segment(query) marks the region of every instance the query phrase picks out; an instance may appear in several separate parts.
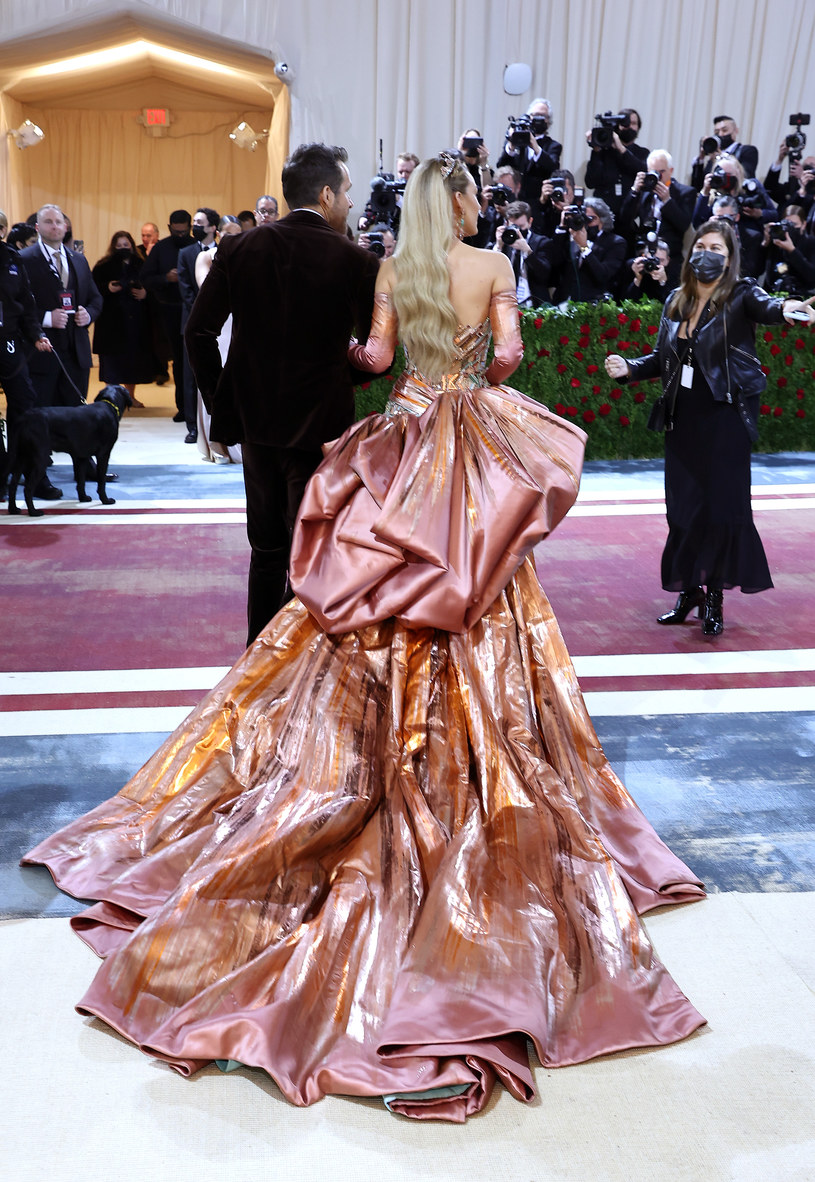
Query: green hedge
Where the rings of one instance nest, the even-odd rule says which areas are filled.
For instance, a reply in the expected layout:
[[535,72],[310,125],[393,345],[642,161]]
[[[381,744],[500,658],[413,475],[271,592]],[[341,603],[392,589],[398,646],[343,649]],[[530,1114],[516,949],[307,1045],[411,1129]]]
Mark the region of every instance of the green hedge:
[[[566,313],[555,309],[521,311],[524,359],[508,383],[558,414],[571,418],[588,433],[587,459],[601,459],[657,457],[663,453],[662,437],[645,429],[651,405],[660,391],[659,381],[618,385],[606,376],[603,363],[607,353],[616,352],[633,357],[652,351],[662,310],[657,302],[573,304]],[[815,328],[757,326],[757,352],[768,379],[759,419],[758,452],[815,450]],[[391,372],[357,388],[357,417],[383,410],[394,380],[404,369],[404,355],[400,347]]]

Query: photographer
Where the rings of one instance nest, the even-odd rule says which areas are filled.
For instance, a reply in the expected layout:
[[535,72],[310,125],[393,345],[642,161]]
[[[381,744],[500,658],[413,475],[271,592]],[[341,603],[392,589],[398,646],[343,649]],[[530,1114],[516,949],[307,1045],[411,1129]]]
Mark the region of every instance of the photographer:
[[494,245],[498,227],[505,223],[505,213],[508,205],[520,199],[521,175],[516,169],[507,166],[498,169],[493,183],[484,187],[480,193],[481,209],[478,220],[478,241],[474,244],[484,247]]
[[765,290],[773,294],[783,293],[803,300],[815,291],[815,239],[804,233],[805,215],[802,207],[790,204],[787,208],[785,220],[764,226],[764,245],[766,253],[766,268],[763,284]]
[[614,295],[625,262],[626,250],[625,240],[613,232],[614,214],[601,198],[589,197],[582,206],[571,205],[564,208],[559,226],[550,245],[549,251],[552,262],[553,303],[561,304],[567,301],[594,302]]
[[[784,217],[786,208],[789,204],[799,205],[808,213],[815,200],[815,156],[809,155],[802,160],[799,154],[797,159],[793,159],[786,141],[780,145],[778,159],[771,165],[764,182],[765,190],[777,205],[779,214]],[[789,179],[785,182],[781,182],[780,178],[783,161],[789,156]]]
[[631,262],[633,278],[621,294],[623,299],[638,301],[644,299],[653,300],[663,304],[671,290],[668,281],[667,269],[670,259],[670,252],[664,240],[656,239],[651,250],[647,249]]
[[617,227],[626,236],[631,254],[637,253],[637,243],[644,240],[649,232],[653,232],[667,243],[670,254],[668,270],[669,283],[673,287],[678,281],[683,255],[683,238],[691,223],[696,195],[694,189],[675,181],[672,157],[665,149],[658,149],[651,152],[647,160],[648,172],[639,172],[630,191],[623,200]]
[[549,100],[537,97],[528,107],[526,115],[516,119],[511,119],[503,152],[497,163],[497,167],[509,165],[521,173],[521,198],[531,205],[538,200],[540,182],[559,168],[562,145],[551,138],[548,133],[552,120],[552,109]]
[[632,108],[625,108],[620,113],[623,119],[609,126],[602,122],[605,117],[597,116],[602,125],[586,132],[586,138],[592,152],[586,169],[585,180],[586,186],[607,203],[615,214],[619,212],[625,190],[630,187],[637,173],[642,170],[648,155],[648,149],[635,142],[641,128],[641,120],[638,112]]
[[749,277],[760,281],[765,265],[765,254],[762,228],[741,217],[742,212],[739,198],[724,194],[716,198],[710,216],[711,220],[728,220],[736,229],[740,245],[740,278]]
[[560,225],[563,209],[576,203],[574,175],[568,170],[559,168],[541,186],[540,199],[530,203],[533,211],[533,228],[535,232],[551,239]]
[[392,229],[385,223],[374,223],[365,231],[359,234],[358,245],[372,253],[379,259],[391,257],[395,249],[396,239]]
[[465,165],[475,181],[479,195],[479,199],[484,188],[492,184],[492,170],[489,166],[489,151],[485,145],[480,131],[471,127],[464,132],[459,139],[457,147],[463,158]]
[[718,196],[724,195],[734,197],[739,201],[740,209],[746,220],[761,228],[761,222],[775,220],[778,215],[776,207],[767,194],[761,182],[754,178],[745,178],[744,172],[739,161],[726,153],[717,157],[712,170],[705,176],[700,194],[694,207],[693,224],[695,229],[710,217],[712,207]]
[[531,212],[528,204],[517,200],[506,207],[506,222],[497,228],[494,250],[502,252],[510,259],[516,279],[516,293],[519,306],[541,306],[549,302],[548,284],[550,269],[547,240],[531,231]]
[[697,191],[701,191],[705,176],[712,170],[716,158],[723,154],[727,154],[738,160],[742,167],[744,176],[755,177],[758,165],[758,151],[755,146],[738,142],[739,130],[734,119],[727,115],[720,115],[713,118],[714,135],[701,138],[699,153],[692,165],[691,184]]

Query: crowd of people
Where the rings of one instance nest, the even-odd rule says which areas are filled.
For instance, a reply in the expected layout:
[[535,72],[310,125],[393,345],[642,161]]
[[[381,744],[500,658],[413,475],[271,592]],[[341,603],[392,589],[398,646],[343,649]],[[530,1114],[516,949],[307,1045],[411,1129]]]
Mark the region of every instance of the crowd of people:
[[[598,117],[597,126],[585,132],[589,154],[585,172],[585,192],[575,186],[575,169],[562,166],[562,145],[550,136],[554,116],[550,100],[537,97],[522,117],[512,120],[493,168],[490,151],[477,128],[466,129],[457,147],[476,184],[480,207],[477,229],[469,243],[506,254],[512,262],[520,304],[537,307],[604,298],[653,299],[664,302],[679,280],[685,237],[710,218],[730,220],[740,239],[740,276],[754,278],[769,291],[805,297],[815,291],[815,154],[805,155],[799,130],[785,139],[763,182],[757,179],[758,149],[742,141],[736,120],[724,114],[713,118],[713,135],[703,137],[689,171],[690,185],[676,179],[674,159],[666,148],[648,149],[639,142],[643,120],[633,107]],[[396,177],[404,178],[415,165],[416,157],[406,152],[397,159]],[[398,235],[398,197],[394,214],[371,229]],[[785,159],[788,163],[788,179],[781,181]]]
[[[101,382],[125,386],[135,407],[144,405],[135,393],[138,385],[170,382],[170,362],[175,390],[175,421],[186,426],[185,443],[198,444],[204,458],[222,463],[240,459],[240,452],[208,439],[208,417],[201,403],[183,343],[184,326],[220,238],[278,220],[278,201],[273,195],[261,195],[253,208],[222,217],[210,207],[171,211],[165,238],[151,221],[141,227],[139,244],[127,228],[114,232],[107,250],[91,269],[85,257],[83,241],[75,239],[71,220],[57,204],[46,203],[26,221],[12,224],[0,210],[0,298],[4,315],[0,331],[5,346],[0,361],[0,380],[6,397],[7,446],[11,452],[18,422],[31,407],[78,406],[87,394],[94,352],[97,356]],[[63,494],[46,476],[34,494],[41,499],[58,500]]]

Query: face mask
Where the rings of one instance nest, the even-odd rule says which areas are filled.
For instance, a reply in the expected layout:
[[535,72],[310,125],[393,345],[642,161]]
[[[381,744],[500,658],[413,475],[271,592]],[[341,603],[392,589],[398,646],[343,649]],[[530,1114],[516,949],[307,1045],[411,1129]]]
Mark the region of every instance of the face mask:
[[692,253],[689,262],[692,272],[701,283],[708,284],[716,281],[724,272],[727,260],[724,255],[712,251],[699,250]]
[[131,248],[128,246],[121,246],[116,248],[116,253],[123,256],[131,253]]
[[637,131],[630,127],[620,129],[618,134],[621,141],[625,144],[630,144],[636,139]]
[[197,225],[192,225],[192,235],[195,240],[199,242],[203,241],[206,237],[208,232],[206,227]]
[[596,240],[600,232],[600,226],[593,224],[587,227],[587,236],[589,240]]
[[733,137],[729,135],[719,135],[719,140],[721,149],[726,149],[734,143]]

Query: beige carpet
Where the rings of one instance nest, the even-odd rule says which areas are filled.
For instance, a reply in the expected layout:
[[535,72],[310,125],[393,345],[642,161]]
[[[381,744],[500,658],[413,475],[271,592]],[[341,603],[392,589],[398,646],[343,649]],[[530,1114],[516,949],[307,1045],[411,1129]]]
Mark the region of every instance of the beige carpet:
[[62,920],[25,920],[0,923],[1,996],[5,1027],[0,1146],[3,1178],[20,1182],[96,1181],[287,1182],[505,1179],[517,1182],[813,1182],[815,1171],[815,894],[714,895],[704,903],[654,915],[647,922],[660,954],[685,992],[710,1021],[708,1026],[681,1045],[621,1055],[558,1071],[536,1070],[539,1099],[525,1107],[498,1088],[487,1110],[463,1126],[412,1122],[390,1115],[378,1101],[331,1098],[305,1110],[289,1106],[266,1076],[243,1070],[224,1077],[213,1066],[187,1081],[145,1057],[99,1023],[78,1017],[73,1008],[97,962]]

